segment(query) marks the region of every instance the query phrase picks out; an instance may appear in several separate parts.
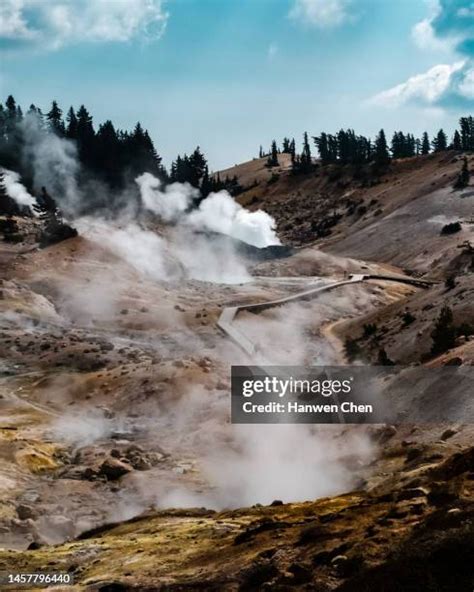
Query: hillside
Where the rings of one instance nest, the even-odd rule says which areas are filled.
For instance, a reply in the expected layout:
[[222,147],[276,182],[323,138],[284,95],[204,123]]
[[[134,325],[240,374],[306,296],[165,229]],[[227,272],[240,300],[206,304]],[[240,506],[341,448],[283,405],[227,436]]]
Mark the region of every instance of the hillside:
[[[437,277],[450,272],[450,262],[456,268],[457,246],[466,240],[473,239],[473,187],[460,191],[453,191],[452,187],[461,167],[461,155],[449,152],[394,161],[385,174],[375,175],[366,166],[356,171],[353,166],[334,166],[320,167],[310,175],[294,176],[290,172],[288,155],[280,155],[282,167],[269,170],[265,166],[265,159],[254,160],[225,171],[228,175],[237,175],[242,185],[247,186],[257,179],[258,185],[238,195],[239,202],[251,209],[263,208],[276,218],[279,234],[285,242],[302,246],[313,243],[326,252],[396,265],[418,274],[427,274]],[[444,225],[458,221],[462,223],[462,231],[450,236],[442,236],[440,232]],[[472,170],[474,159],[472,155],[469,161]]]

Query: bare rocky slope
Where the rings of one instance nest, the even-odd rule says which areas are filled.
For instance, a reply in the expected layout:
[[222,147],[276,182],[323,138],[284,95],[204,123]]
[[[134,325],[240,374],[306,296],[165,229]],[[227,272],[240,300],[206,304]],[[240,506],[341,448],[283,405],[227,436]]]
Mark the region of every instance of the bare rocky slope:
[[[397,364],[474,365],[474,254],[467,243],[473,242],[474,186],[455,192],[451,187],[460,167],[460,155],[450,152],[393,162],[385,173],[375,176],[367,169],[320,167],[308,176],[292,176],[285,154],[280,169],[267,170],[262,159],[244,163],[221,174],[237,175],[244,190],[237,199],[251,209],[263,208],[275,217],[282,242],[295,248],[291,257],[247,263],[255,279],[245,284],[216,284],[183,278],[168,283],[151,279],[97,240],[82,236],[39,250],[35,248],[35,223],[18,219],[25,242],[13,245],[0,242],[1,285],[0,300],[0,571],[67,571],[75,577],[74,590],[295,590],[359,592],[413,590],[466,592],[473,587],[474,429],[468,424],[336,427],[325,432],[320,480],[312,464],[304,464],[302,481],[314,481],[318,495],[278,500],[278,493],[234,497],[243,480],[250,491],[259,480],[258,464],[233,465],[237,457],[220,453],[244,449],[251,433],[232,430],[228,423],[230,363],[247,363],[246,357],[216,327],[223,307],[278,298],[298,291],[315,281],[341,279],[352,273],[402,273],[433,280],[433,286],[423,288],[373,280],[312,301],[299,308],[279,308],[240,319],[243,329],[260,340],[260,347],[288,363],[319,361],[376,363],[381,349]],[[446,351],[432,355],[432,331],[442,307],[451,307],[457,339]],[[218,467],[222,482],[211,485],[205,461]],[[323,482],[333,465],[343,477],[327,488]],[[283,468],[284,452],[276,439],[270,441]],[[443,226],[460,221],[460,231],[443,235]],[[292,462],[306,453],[298,440]],[[266,434],[256,445],[265,448]]]

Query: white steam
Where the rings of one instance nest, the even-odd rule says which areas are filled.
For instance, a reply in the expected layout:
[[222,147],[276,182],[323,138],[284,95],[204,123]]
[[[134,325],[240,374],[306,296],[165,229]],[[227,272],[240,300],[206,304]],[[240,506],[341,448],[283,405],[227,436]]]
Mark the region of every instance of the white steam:
[[198,209],[191,212],[186,221],[195,228],[204,228],[211,231],[225,234],[260,248],[280,243],[275,231],[275,220],[267,213],[261,210],[253,212],[247,210],[239,204],[225,191],[210,194],[204,201],[202,201]]
[[187,209],[191,203],[192,199],[199,196],[199,191],[188,184],[174,183],[162,189],[162,182],[147,171],[135,179],[135,181],[139,187],[141,199],[145,208],[161,217],[164,221],[169,222],[177,220]]
[[200,203],[199,207],[189,211],[193,198],[198,197],[199,191],[187,184],[175,183],[163,189],[160,181],[148,172],[136,178],[143,204],[147,209],[160,216],[166,221],[178,221],[197,230],[209,231],[224,234],[258,247],[281,244],[275,232],[275,220],[268,214],[261,210],[253,212],[247,210],[237,203],[227,191],[212,193]]
[[35,197],[31,195],[20,181],[20,177],[18,173],[7,169],[0,168],[0,171],[4,173],[4,183],[7,194],[20,206],[32,207],[36,202]]
[[43,129],[39,120],[35,114],[28,113],[22,122],[24,139],[23,156],[28,163],[32,165],[34,174],[33,181],[35,187],[45,186],[50,194],[55,197],[59,196],[62,205],[70,209],[77,205],[78,197],[78,189],[76,179],[79,169],[76,145],[71,141],[60,137]]

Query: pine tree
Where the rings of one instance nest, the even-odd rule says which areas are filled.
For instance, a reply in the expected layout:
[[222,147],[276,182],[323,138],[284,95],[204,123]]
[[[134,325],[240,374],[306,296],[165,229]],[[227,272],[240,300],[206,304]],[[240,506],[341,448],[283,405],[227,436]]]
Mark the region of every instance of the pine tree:
[[282,146],[282,152],[285,153],[290,153],[290,140],[288,137],[284,137],[283,139]]
[[264,156],[264,154],[262,145],[260,145],[259,152],[259,158],[263,158]]
[[469,185],[470,176],[470,172],[468,166],[468,162],[467,157],[464,157],[462,167],[460,172],[454,184],[454,189],[463,189]]
[[42,130],[44,129],[44,117],[42,111],[33,104],[31,104],[27,112],[27,117],[33,118],[35,119],[39,129]]
[[422,138],[421,155],[426,155],[430,153],[430,144],[429,137],[427,132],[424,132]]
[[65,133],[65,128],[64,123],[62,119],[62,111],[54,99],[50,110],[46,115],[46,119],[47,119],[50,130],[58,135],[63,136]]
[[120,143],[114,127],[111,121],[107,120],[104,124],[100,125],[95,138],[95,155],[94,168],[111,187],[119,187],[122,180],[122,169],[120,159]]
[[329,164],[331,161],[328,142],[328,137],[326,133],[322,132],[319,137],[312,137],[315,143],[318,150],[321,161],[323,165]]
[[189,178],[187,179],[190,184],[199,189],[206,170],[208,168],[208,164],[206,159],[199,146],[198,145],[189,158]]
[[447,137],[445,133],[442,129],[440,129],[432,143],[433,144],[433,148],[435,152],[439,152],[447,150]]
[[300,159],[300,172],[305,173],[310,172],[312,168],[312,159],[310,146],[309,144],[308,133],[304,131],[303,142],[303,147]]
[[76,113],[77,121],[77,142],[81,161],[87,166],[93,166],[95,159],[95,134],[92,117],[83,104]]
[[70,139],[76,139],[78,132],[78,121],[76,115],[72,106],[71,105],[66,116],[67,125],[66,128],[66,137]]
[[422,143],[420,139],[418,137],[415,141],[415,153],[417,156],[421,154],[422,148]]
[[294,162],[296,154],[296,147],[294,138],[293,138],[290,143],[289,150],[290,156],[291,154],[291,159],[292,163]]
[[474,119],[471,115],[467,117],[462,117],[459,122],[460,126],[461,145],[463,151],[474,151]]
[[378,165],[387,165],[390,161],[385,133],[383,129],[381,129],[375,140],[375,163]]
[[384,348],[380,348],[378,352],[377,360],[377,364],[380,366],[392,366],[396,364],[389,358],[389,357],[385,349]]
[[269,154],[266,165],[269,168],[279,166],[277,144],[275,140],[273,140],[271,146],[270,154]]
[[39,242],[40,247],[44,247],[77,236],[77,231],[72,227],[64,223],[62,214],[56,202],[48,193],[45,187],[41,187],[41,195],[37,198],[37,204],[33,206],[39,218],[43,223],[43,227]]
[[462,146],[461,137],[458,130],[455,130],[451,146],[452,149],[458,151],[462,150]]
[[435,355],[441,354],[455,346],[456,331],[453,322],[453,316],[451,308],[447,306],[444,306],[439,315],[431,335],[433,341],[431,349],[431,353]]

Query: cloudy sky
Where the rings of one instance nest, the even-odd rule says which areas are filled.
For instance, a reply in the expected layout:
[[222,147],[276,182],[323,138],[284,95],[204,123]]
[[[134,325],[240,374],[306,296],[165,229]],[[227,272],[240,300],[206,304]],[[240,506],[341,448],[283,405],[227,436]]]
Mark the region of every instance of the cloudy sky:
[[138,119],[148,128],[167,164],[179,152],[191,151],[198,143],[205,151],[214,170],[251,158],[258,152],[258,146],[290,134],[299,140],[305,129],[312,134],[348,127],[373,136],[382,125],[390,135],[395,128],[420,133],[425,129],[433,133],[442,126],[451,132],[461,114],[474,113],[474,0],[0,0],[0,89],[2,98],[12,93],[24,108],[33,102],[45,110],[55,97],[64,109],[84,103],[93,114],[96,125],[108,117],[119,127],[131,128]]

